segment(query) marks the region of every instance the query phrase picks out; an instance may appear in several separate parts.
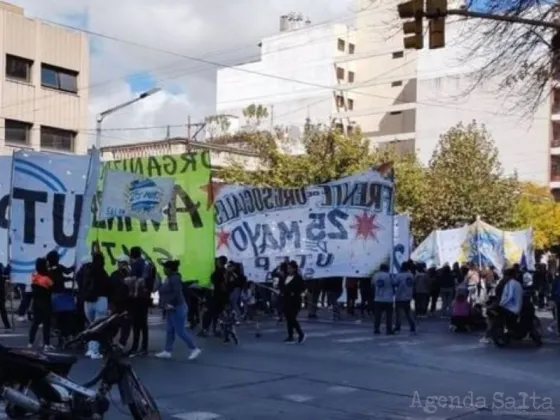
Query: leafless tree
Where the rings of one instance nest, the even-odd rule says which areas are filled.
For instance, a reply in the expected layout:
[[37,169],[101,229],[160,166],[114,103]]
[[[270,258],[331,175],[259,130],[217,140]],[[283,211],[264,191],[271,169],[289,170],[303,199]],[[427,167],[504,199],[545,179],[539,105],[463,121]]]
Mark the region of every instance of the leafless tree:
[[[509,101],[508,108],[515,108],[516,113],[522,113],[527,116],[532,114],[544,100],[548,99],[551,92],[551,83],[559,74],[558,60],[560,51],[560,37],[556,30],[536,25],[529,25],[510,22],[502,22],[477,19],[471,31],[475,40],[464,59],[479,60],[480,65],[473,75],[472,90],[489,79],[496,80],[499,93],[516,99]],[[542,22],[560,22],[560,1],[556,0],[469,0],[465,6],[470,10],[479,11],[514,18],[524,18]]]

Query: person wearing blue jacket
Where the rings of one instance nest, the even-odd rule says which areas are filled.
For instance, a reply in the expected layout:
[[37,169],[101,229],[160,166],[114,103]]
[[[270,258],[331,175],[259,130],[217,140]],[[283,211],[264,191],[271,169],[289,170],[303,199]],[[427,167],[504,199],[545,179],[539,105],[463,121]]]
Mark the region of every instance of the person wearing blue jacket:
[[385,315],[386,327],[386,334],[390,335],[394,334],[392,326],[394,298],[394,283],[387,264],[381,264],[379,271],[374,274],[372,280],[372,286],[375,291],[374,316],[374,334],[380,334],[380,326],[383,315]]

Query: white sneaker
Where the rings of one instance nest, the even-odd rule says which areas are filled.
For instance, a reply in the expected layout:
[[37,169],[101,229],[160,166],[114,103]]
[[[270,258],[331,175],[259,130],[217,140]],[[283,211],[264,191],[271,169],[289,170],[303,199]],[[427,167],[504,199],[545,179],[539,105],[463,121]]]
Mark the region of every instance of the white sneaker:
[[104,357],[99,353],[91,353],[89,357],[91,358],[89,359],[96,360],[101,359]]
[[49,345],[45,345],[43,349],[44,352],[51,352],[55,350],[55,348],[53,346]]
[[169,352],[164,350],[156,354],[155,357],[163,359],[168,359],[172,357],[172,354]]
[[479,342],[482,344],[490,344],[490,339],[488,337],[484,337],[482,338],[481,338]]
[[192,350],[188,358],[188,360],[194,360],[199,357],[200,353],[201,355],[201,350],[197,348],[193,350]]
[[89,358],[90,357],[92,356],[93,352],[91,350],[87,350],[87,353],[86,351],[85,356]]
[[26,320],[28,319],[24,316],[18,316],[17,319],[17,321],[22,322],[28,321]]

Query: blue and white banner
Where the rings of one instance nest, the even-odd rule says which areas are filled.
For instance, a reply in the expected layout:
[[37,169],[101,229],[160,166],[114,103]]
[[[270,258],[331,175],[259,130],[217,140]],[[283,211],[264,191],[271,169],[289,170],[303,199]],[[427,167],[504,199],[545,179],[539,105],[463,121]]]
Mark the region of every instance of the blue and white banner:
[[61,263],[71,267],[75,261],[75,252],[88,172],[90,157],[30,151],[18,151],[13,154],[13,167],[11,193],[10,220],[9,226],[11,278],[13,283],[30,283],[30,274],[34,271],[36,258],[44,257],[50,250],[57,250],[61,257]]
[[215,200],[216,218],[216,256],[224,255],[229,259],[243,264],[245,273],[250,281],[265,282],[276,266],[286,258],[296,260],[305,278],[318,278],[338,276],[367,277],[382,263],[390,263],[393,255],[393,182],[391,177],[375,171],[368,171],[357,175],[346,177],[327,184],[290,189],[280,189],[257,187],[227,186],[222,188]]
[[76,270],[81,264],[85,257],[91,254],[90,247],[87,240],[89,231],[91,229],[93,220],[93,204],[95,195],[97,191],[97,186],[101,164],[100,159],[100,154],[98,150],[94,148],[89,153],[90,157],[82,208],[78,233],[75,256],[75,262]]
[[403,263],[409,260],[411,251],[410,219],[408,214],[401,214],[394,216],[394,242],[393,249],[392,272],[397,273],[399,272]]
[[9,256],[8,247],[8,236],[9,214],[9,199],[11,186],[12,168],[12,156],[0,156],[0,263],[5,267],[8,263]]
[[143,221],[151,220],[155,222],[161,222],[163,218],[163,209],[168,206],[173,194],[175,179],[170,177],[148,178],[135,173],[112,170],[108,170],[105,174],[100,208],[98,218],[104,220],[115,217],[131,217]]
[[456,262],[460,264],[471,262],[481,266],[493,266],[500,270],[507,265],[519,264],[530,269],[534,269],[535,261],[533,243],[533,232],[531,228],[517,231],[506,231],[498,229],[478,219],[475,223],[461,228],[434,231],[412,253],[412,260],[440,267],[446,263],[451,264]]

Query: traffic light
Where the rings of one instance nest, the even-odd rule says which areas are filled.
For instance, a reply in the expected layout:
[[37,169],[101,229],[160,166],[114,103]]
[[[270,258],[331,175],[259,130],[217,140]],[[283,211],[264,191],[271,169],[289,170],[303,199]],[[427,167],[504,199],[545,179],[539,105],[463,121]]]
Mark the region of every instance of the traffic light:
[[447,0],[426,0],[426,16],[429,20],[429,48],[434,49],[443,48],[445,45],[445,17],[447,13]]
[[424,4],[424,0],[410,0],[406,2],[398,5],[398,14],[401,19],[409,19],[413,18],[415,20],[406,22],[403,25],[403,31],[405,36],[403,41],[405,49],[423,49],[423,26]]
[[445,22],[444,18],[437,18],[429,21],[429,49],[437,49],[445,47]]

